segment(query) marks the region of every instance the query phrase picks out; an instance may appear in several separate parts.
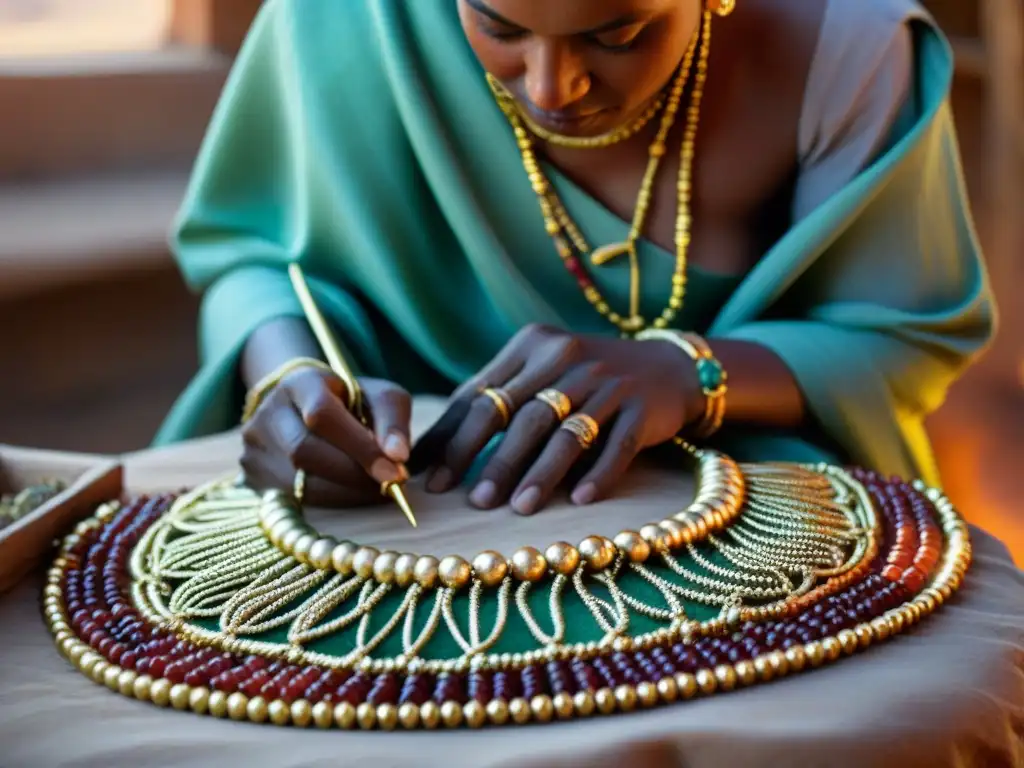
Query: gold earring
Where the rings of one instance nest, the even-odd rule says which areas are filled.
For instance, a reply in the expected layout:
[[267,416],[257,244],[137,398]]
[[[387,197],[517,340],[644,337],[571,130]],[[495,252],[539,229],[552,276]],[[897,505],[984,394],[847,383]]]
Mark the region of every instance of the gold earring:
[[713,12],[720,17],[725,17],[729,15],[735,10],[736,4],[736,0],[708,0],[708,10]]

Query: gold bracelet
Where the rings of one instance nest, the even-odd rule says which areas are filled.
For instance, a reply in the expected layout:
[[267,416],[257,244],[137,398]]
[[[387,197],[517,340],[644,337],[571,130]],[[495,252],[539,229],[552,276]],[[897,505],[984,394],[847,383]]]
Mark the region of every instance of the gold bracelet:
[[695,427],[694,436],[700,439],[706,439],[718,431],[721,427],[725,417],[727,388],[727,373],[715,356],[708,342],[697,334],[659,329],[648,329],[639,333],[635,338],[640,341],[664,341],[674,344],[696,363],[699,384],[705,397],[705,409],[702,419]]
[[300,357],[288,361],[264,377],[251,388],[246,395],[241,421],[243,425],[251,419],[260,405],[272,389],[276,387],[285,376],[297,370],[304,368],[315,368],[333,374],[331,367],[322,361],[314,358]]

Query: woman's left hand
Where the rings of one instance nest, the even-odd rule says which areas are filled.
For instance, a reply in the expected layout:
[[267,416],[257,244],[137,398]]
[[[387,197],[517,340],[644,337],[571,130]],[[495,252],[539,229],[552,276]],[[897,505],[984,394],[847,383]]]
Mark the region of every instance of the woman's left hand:
[[427,489],[435,493],[447,492],[461,481],[477,456],[504,427],[504,419],[495,402],[481,392],[488,387],[505,392],[512,416],[498,448],[487,462],[469,497],[473,505],[487,510],[510,502],[518,513],[528,515],[540,510],[586,452],[574,434],[562,428],[553,407],[535,397],[549,387],[569,397],[573,413],[589,415],[600,427],[600,435],[592,449],[598,458],[571,493],[574,504],[588,504],[606,497],[641,450],[667,442],[703,414],[703,398],[693,361],[672,343],[573,335],[547,326],[531,326],[518,333],[491,363],[456,392],[445,414],[417,444],[410,465],[428,465]]

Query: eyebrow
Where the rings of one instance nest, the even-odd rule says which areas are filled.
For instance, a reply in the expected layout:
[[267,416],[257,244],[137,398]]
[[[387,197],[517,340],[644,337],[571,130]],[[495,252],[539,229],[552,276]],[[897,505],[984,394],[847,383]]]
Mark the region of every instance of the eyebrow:
[[[581,35],[596,35],[626,27],[637,22],[636,16],[632,14],[627,14],[597,27],[577,33]],[[480,0],[466,0],[467,4],[474,10],[500,24],[517,29],[524,29],[520,25],[502,16]]]

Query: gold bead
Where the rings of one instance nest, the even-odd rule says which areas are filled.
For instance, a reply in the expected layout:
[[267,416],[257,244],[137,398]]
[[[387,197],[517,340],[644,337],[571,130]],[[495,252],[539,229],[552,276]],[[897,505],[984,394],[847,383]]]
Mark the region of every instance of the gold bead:
[[873,633],[869,625],[861,624],[856,627],[854,631],[861,648],[867,648],[871,643],[873,639]]
[[377,712],[376,707],[368,702],[363,702],[356,707],[356,721],[360,729],[365,730],[371,730],[376,726],[377,716]]
[[189,697],[189,707],[191,711],[197,714],[202,715],[207,713],[209,709],[209,704],[210,690],[204,687],[196,687],[191,690]]
[[122,671],[119,667],[112,665],[107,668],[104,672],[103,679],[103,684],[108,688],[114,691],[118,691],[118,683],[120,674]]
[[624,712],[631,712],[636,708],[638,701],[638,697],[636,689],[631,685],[620,685],[614,689],[614,698],[619,709]]
[[311,716],[313,724],[318,728],[323,729],[329,729],[333,723],[333,708],[331,704],[321,701],[311,707]]
[[615,711],[616,705],[616,700],[614,691],[609,688],[602,688],[594,693],[595,704],[598,711],[602,714],[610,714]]
[[775,670],[768,656],[760,656],[753,660],[753,666],[756,674],[759,679],[764,682],[768,682],[774,678]]
[[135,679],[133,687],[133,694],[135,698],[141,701],[146,701],[150,700],[150,690],[154,680],[148,675],[142,675]]
[[744,686],[754,684],[757,680],[758,674],[753,662],[748,660],[744,660],[735,664],[734,669],[735,676],[738,683]]
[[614,561],[617,550],[613,542],[602,536],[595,535],[586,537],[577,547],[583,560],[591,570],[600,570],[606,568]]
[[537,582],[543,578],[547,568],[547,564],[543,556],[537,549],[528,546],[519,548],[513,553],[511,561],[513,575],[521,581]]
[[821,641],[822,647],[826,661],[836,661],[842,654],[842,646],[839,640],[835,637],[827,637]]
[[358,549],[354,555],[352,564],[354,572],[361,578],[368,579],[373,576],[374,566],[376,560],[379,555],[379,551],[373,547],[363,546]]
[[644,563],[649,557],[651,552],[651,548],[647,541],[638,532],[626,530],[616,535],[613,541],[617,548],[633,563]]
[[569,694],[563,691],[552,697],[552,703],[555,714],[559,719],[563,720],[570,719],[573,715],[575,710],[574,707],[573,697]]
[[503,725],[508,722],[510,715],[509,706],[503,699],[492,699],[486,706],[486,714],[489,722],[495,725]]
[[513,722],[521,725],[529,722],[532,714],[529,701],[523,698],[514,698],[509,704],[509,712]]
[[189,709],[191,686],[184,684],[176,684],[171,688],[170,695],[170,704],[175,710],[182,711]]
[[436,585],[438,578],[439,561],[435,558],[430,556],[422,556],[417,559],[414,569],[414,575],[416,582],[425,588],[429,589]]
[[396,563],[400,553],[391,551],[387,551],[378,555],[375,559],[373,569],[373,577],[379,582],[383,584],[391,584],[394,580]]
[[304,528],[290,522],[290,526],[281,538],[280,545],[281,550],[290,555],[294,555],[294,549],[297,543],[305,534]]
[[660,522],[657,526],[665,532],[666,538],[666,544],[669,549],[674,549],[679,547],[684,543],[685,533],[687,529],[684,524],[672,519],[667,519]]
[[640,705],[644,707],[652,707],[659,703],[660,698],[658,688],[654,683],[648,682],[642,682],[636,686],[635,692]]
[[347,702],[341,702],[335,706],[333,714],[335,723],[340,729],[347,730],[353,729],[356,724],[356,711],[354,706]]
[[277,547],[281,548],[283,540],[286,534],[293,530],[296,525],[290,515],[275,523],[270,528],[268,534],[269,540]]
[[656,691],[661,700],[667,703],[675,702],[679,696],[679,689],[674,677],[667,676],[660,679],[656,685]]
[[330,537],[325,537],[315,541],[311,546],[308,555],[308,561],[311,566],[319,570],[326,570],[332,567],[332,559],[333,553],[338,544],[336,540]]
[[420,706],[420,719],[424,727],[428,729],[435,729],[441,724],[441,713],[440,708],[434,701],[429,701]]
[[886,617],[889,623],[891,632],[893,635],[898,634],[903,631],[905,624],[902,614],[896,610],[887,614]]
[[404,729],[414,729],[419,725],[420,717],[420,708],[416,705],[408,702],[399,706],[398,713],[398,719]]
[[122,695],[129,696],[134,696],[134,683],[138,676],[137,673],[132,670],[123,670],[119,676],[118,683],[118,690]]
[[851,654],[856,651],[859,645],[859,638],[853,630],[847,629],[843,629],[838,635],[836,639],[843,653],[847,654]]
[[804,650],[807,660],[811,667],[818,667],[824,662],[826,655],[823,647],[820,642],[814,641],[805,645]]
[[508,565],[503,555],[494,551],[482,551],[473,559],[472,570],[478,580],[486,587],[493,587],[499,585],[504,579],[508,572]]
[[700,689],[695,675],[688,673],[678,673],[674,678],[679,696],[684,700],[692,698],[697,694]]
[[596,708],[596,704],[594,694],[588,690],[577,692],[573,697],[573,704],[576,714],[581,717],[588,717],[592,715]]
[[306,565],[310,565],[310,554],[313,546],[317,541],[316,537],[310,533],[305,533],[296,541],[292,551],[292,556],[301,563]]
[[471,728],[479,728],[486,724],[487,720],[487,713],[483,705],[477,701],[472,700],[463,706],[462,711],[464,717],[467,725]]
[[228,696],[224,691],[215,690],[210,692],[208,703],[209,713],[213,716],[219,718],[223,718],[227,716],[227,702]]
[[725,691],[732,691],[736,686],[738,681],[738,677],[735,670],[731,665],[725,664],[714,667],[714,673],[719,689]]
[[573,574],[579,566],[581,560],[579,552],[575,547],[566,542],[556,542],[547,548],[544,555],[549,567],[554,573],[568,576]]
[[872,629],[875,638],[879,641],[884,641],[891,635],[891,629],[889,623],[884,617],[879,617],[871,621],[870,625]]
[[792,672],[800,672],[805,668],[807,661],[807,656],[804,647],[799,646],[795,646],[785,650],[785,657]]
[[291,712],[289,705],[285,702],[280,700],[274,700],[269,703],[268,708],[268,715],[270,720],[274,725],[285,726],[290,722]]
[[349,541],[342,541],[333,550],[331,556],[331,564],[335,571],[342,575],[347,575],[352,572],[354,556],[357,551],[356,545]]
[[167,707],[170,703],[170,692],[172,687],[172,683],[164,678],[154,680],[150,687],[150,700],[159,707]]
[[445,557],[440,561],[438,569],[438,574],[441,581],[445,586],[454,589],[460,589],[468,583],[472,575],[472,570],[470,565],[464,558],[452,555]]
[[417,559],[415,555],[406,553],[399,556],[395,563],[394,570],[394,580],[396,585],[403,588],[408,586],[413,583],[415,576],[414,572]]
[[392,704],[382,704],[377,707],[376,717],[377,719],[377,724],[380,729],[386,731],[392,731],[398,726],[398,710],[396,706]]
[[301,728],[306,728],[312,723],[312,707],[309,701],[304,699],[298,699],[292,703],[290,714],[293,724]]
[[236,692],[229,695],[227,702],[227,712],[230,719],[237,721],[241,721],[246,719],[248,714],[248,706],[249,702],[248,698],[244,693]]
[[697,685],[700,691],[705,694],[712,694],[717,690],[718,682],[716,675],[711,669],[701,669],[696,673],[695,677]]
[[545,723],[549,722],[554,718],[555,712],[553,703],[551,697],[547,695],[537,695],[530,700],[530,709],[534,719],[541,723]]
[[249,699],[246,708],[246,716],[251,722],[259,724],[265,723],[269,717],[269,709],[267,701],[262,696],[257,696]]
[[670,535],[660,525],[651,523],[640,527],[640,536],[647,542],[651,549],[659,553],[668,551]]
[[440,712],[442,721],[447,728],[455,728],[462,724],[463,716],[463,710],[461,705],[454,701],[446,701],[441,705]]

